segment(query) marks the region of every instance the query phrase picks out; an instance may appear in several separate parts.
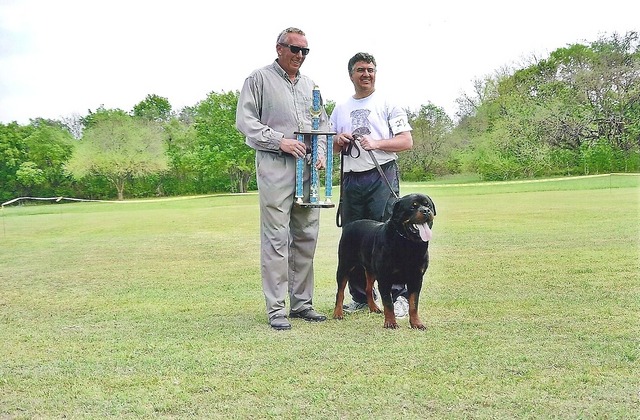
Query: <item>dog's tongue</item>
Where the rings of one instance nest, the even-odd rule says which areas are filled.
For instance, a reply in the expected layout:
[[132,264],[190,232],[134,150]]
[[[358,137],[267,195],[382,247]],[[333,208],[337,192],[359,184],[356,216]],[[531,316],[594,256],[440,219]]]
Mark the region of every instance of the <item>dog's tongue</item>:
[[431,239],[432,235],[432,232],[427,223],[423,223],[425,224],[414,225],[419,232],[421,238],[423,242],[427,242]]

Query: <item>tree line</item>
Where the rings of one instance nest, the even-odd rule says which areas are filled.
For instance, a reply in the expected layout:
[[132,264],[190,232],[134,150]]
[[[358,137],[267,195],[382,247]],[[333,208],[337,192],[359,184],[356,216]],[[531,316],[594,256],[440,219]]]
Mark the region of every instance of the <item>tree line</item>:
[[[452,174],[472,173],[485,180],[502,180],[533,177],[640,171],[640,45],[637,32],[605,36],[588,44],[574,44],[556,50],[543,59],[532,58],[529,63],[516,69],[503,68],[474,82],[474,91],[457,98],[458,110],[454,120],[440,107],[430,102],[416,110],[407,109],[413,130],[414,148],[400,154],[399,164],[403,181],[422,181]],[[235,115],[239,91],[210,93],[198,104],[174,111],[166,98],[151,93],[130,111],[100,107],[84,116],[73,116],[59,120],[32,119],[28,125],[0,124],[0,198],[2,202],[20,196],[68,196],[94,199],[186,195],[219,192],[244,192],[255,189],[254,151],[244,144],[244,138],[235,128]],[[335,179],[339,180],[339,156],[335,156]],[[330,114],[335,103],[328,101],[326,110]]]

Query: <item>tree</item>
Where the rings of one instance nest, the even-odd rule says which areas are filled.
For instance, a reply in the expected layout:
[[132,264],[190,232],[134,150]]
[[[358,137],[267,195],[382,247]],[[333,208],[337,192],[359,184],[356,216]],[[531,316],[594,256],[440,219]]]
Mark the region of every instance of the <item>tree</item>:
[[84,128],[83,118],[79,114],[75,113],[67,117],[63,117],[61,120],[61,124],[66,127],[66,128],[71,134],[75,139],[81,139]]
[[246,192],[248,188],[248,183],[254,172],[255,155],[252,149],[245,145],[244,137],[235,127],[235,117],[239,92],[218,93],[212,92],[196,106],[196,130],[200,146],[199,151],[200,169],[212,177],[222,173],[226,175],[230,182],[230,188],[232,192]]
[[[30,191],[31,189],[36,187],[40,184],[44,183],[46,179],[43,170],[37,167],[37,165],[33,162],[28,161],[21,163],[19,168],[16,172],[16,178],[19,183],[24,187],[25,191]],[[31,195],[27,192],[19,195]]]
[[0,124],[0,197],[7,198],[17,195],[40,195],[63,194],[68,191],[71,180],[64,171],[64,164],[71,154],[73,147],[73,138],[66,128],[59,122],[41,119],[35,119],[27,126],[21,126],[16,123],[5,125]]
[[199,146],[197,134],[193,120],[193,114],[196,112],[192,109],[183,109],[178,117],[173,117],[165,126],[165,130],[168,134],[167,143],[167,153],[170,163],[170,170],[163,184],[166,190],[174,194],[191,194],[211,191],[207,188],[207,183],[199,169],[199,164],[200,160],[198,156]]
[[26,146],[24,140],[34,128],[30,127],[25,127],[18,125],[15,121],[7,125],[0,124],[0,197],[3,201],[12,198],[18,193],[19,183],[16,174],[22,163],[27,160]]
[[[31,167],[41,174],[39,178],[28,177],[31,183],[29,186],[33,192],[44,195],[55,194],[60,195],[65,194],[68,190],[71,180],[68,174],[64,169],[64,165],[71,156],[76,142],[64,124],[58,121],[38,119],[31,121],[32,132],[24,139],[27,150],[28,161],[34,164]],[[41,182],[34,182],[38,178]]]
[[120,110],[109,110],[101,109],[96,113],[91,115],[90,123],[85,130],[84,134],[67,166],[68,170],[77,178],[82,178],[88,176],[103,176],[116,188],[118,200],[124,199],[124,190],[127,182],[135,178],[159,174],[166,170],[168,166],[166,153],[165,134],[160,125],[155,122],[130,116]]
[[442,108],[430,104],[421,106],[417,113],[408,112],[410,124],[412,128],[413,146],[411,150],[403,152],[399,164],[404,180],[422,180],[437,173],[445,172],[445,163],[449,151],[446,146],[454,125],[451,119]]
[[[457,129],[471,140],[474,166],[482,176],[497,179],[560,173],[570,173],[582,167],[584,172],[608,170],[637,170],[640,166],[640,125],[639,121],[640,101],[640,53],[637,33],[631,32],[622,37],[615,34],[588,45],[577,44],[556,50],[546,59],[540,60],[511,74],[485,81],[483,89],[475,89],[480,93],[476,99],[460,98],[464,114]],[[481,96],[487,89],[493,94]]]
[[172,115],[172,108],[168,99],[154,94],[150,94],[142,101],[135,105],[132,112],[133,116],[142,118],[158,122],[168,122]]

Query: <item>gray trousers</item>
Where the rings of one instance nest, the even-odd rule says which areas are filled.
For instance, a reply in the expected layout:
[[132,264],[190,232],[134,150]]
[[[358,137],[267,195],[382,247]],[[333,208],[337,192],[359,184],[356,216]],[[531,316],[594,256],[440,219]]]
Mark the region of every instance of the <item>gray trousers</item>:
[[[294,205],[295,197],[296,159],[290,155],[256,151],[256,168],[260,207],[261,269],[262,284],[266,305],[266,312],[269,320],[276,315],[287,315],[285,307],[286,296],[290,297],[290,312],[298,312],[311,307],[314,287],[313,257],[315,253],[319,228],[319,218],[320,212],[318,208],[307,208]],[[304,178],[306,182],[309,177],[309,166],[305,163]],[[305,182],[305,201],[308,201],[309,183]]]

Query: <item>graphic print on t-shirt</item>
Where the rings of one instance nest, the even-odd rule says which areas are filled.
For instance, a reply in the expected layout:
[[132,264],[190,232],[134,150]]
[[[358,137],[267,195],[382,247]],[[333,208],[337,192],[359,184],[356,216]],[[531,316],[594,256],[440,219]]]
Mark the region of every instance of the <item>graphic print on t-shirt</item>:
[[361,135],[363,136],[371,133],[371,125],[369,121],[368,117],[371,111],[367,109],[357,109],[350,112],[351,120],[352,134],[357,135]]

